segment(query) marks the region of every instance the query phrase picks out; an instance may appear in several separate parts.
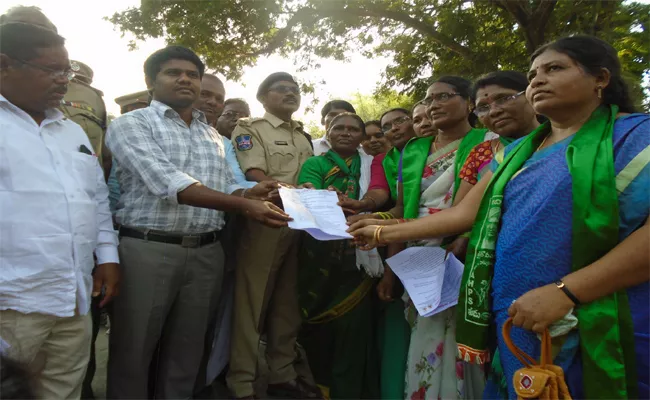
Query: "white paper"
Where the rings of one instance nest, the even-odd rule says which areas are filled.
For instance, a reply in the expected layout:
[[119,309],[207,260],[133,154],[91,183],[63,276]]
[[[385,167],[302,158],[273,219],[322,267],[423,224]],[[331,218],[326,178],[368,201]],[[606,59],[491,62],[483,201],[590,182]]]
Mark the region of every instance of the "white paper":
[[411,247],[386,260],[395,274],[399,277],[420,315],[426,317],[436,314],[457,304],[464,265],[451,254],[445,259],[446,251],[439,247]]
[[338,196],[336,192],[325,190],[301,189],[292,189],[281,187],[279,192],[284,208],[285,212],[294,219],[287,224],[291,229],[303,230],[307,232],[316,239],[322,241],[333,240],[349,239],[353,237],[345,231],[348,229],[343,211],[338,204]]

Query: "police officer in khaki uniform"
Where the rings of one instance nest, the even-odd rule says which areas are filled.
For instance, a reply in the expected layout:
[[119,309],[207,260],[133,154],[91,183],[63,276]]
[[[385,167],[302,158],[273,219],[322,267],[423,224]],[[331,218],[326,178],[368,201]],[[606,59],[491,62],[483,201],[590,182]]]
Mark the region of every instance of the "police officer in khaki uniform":
[[75,77],[70,81],[67,92],[62,103],[61,109],[68,118],[81,126],[86,133],[90,141],[94,151],[100,161],[103,165],[102,150],[103,139],[106,128],[106,120],[107,116],[106,109],[103,99],[103,93],[99,90],[92,87],[93,73],[92,69],[87,65],[79,61],[72,60],[71,67],[75,73]]
[[[296,340],[301,323],[296,295],[298,232],[286,228],[274,229],[246,219],[237,253],[234,313],[231,342],[231,358],[227,381],[230,390],[235,398],[254,398],[255,392],[253,385],[256,378],[260,334],[265,331],[267,336],[266,358],[269,369],[267,394],[283,398],[320,398],[320,391],[297,374],[294,365],[296,358]],[[257,181],[274,180],[295,186],[301,168],[306,159],[312,156],[311,138],[303,131],[302,124],[290,118],[300,105],[300,94],[298,85],[290,74],[279,72],[268,76],[259,87],[256,98],[264,105],[266,112],[262,118],[248,118],[240,119],[232,135],[232,141],[240,165],[248,180]]]
[[120,106],[120,113],[123,114],[138,109],[148,107],[151,100],[149,92],[146,90],[141,91],[121,96],[115,99],[115,103]]

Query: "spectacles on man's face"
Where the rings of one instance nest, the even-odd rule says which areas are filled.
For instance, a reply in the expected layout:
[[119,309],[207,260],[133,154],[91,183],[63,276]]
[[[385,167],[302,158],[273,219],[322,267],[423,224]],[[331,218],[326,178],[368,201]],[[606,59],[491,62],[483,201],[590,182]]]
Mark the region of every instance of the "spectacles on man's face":
[[490,103],[477,106],[473,111],[478,117],[483,117],[489,114],[491,110],[495,106],[500,108],[508,103],[513,101],[523,95],[526,91],[522,91],[515,94],[507,96],[503,96],[495,99]]
[[232,120],[238,120],[238,119],[246,117],[246,115],[245,114],[233,111],[229,111],[221,114],[221,117]]
[[39,64],[31,63],[21,59],[14,59],[22,64],[29,66],[33,68],[39,69],[45,72],[49,72],[50,77],[55,80],[60,79],[64,77],[68,80],[72,80],[77,74],[69,67],[63,70],[59,70],[50,68]]
[[386,134],[394,128],[397,128],[401,126],[405,123],[411,120],[411,118],[407,116],[404,116],[397,118],[392,121],[382,125],[381,129],[382,133]]
[[434,102],[439,104],[444,103],[448,101],[452,98],[456,96],[460,96],[460,93],[450,92],[443,92],[441,93],[437,93],[427,97],[419,103],[429,107]]
[[296,86],[292,86],[278,85],[280,86],[275,86],[270,88],[269,91],[273,91],[282,94],[286,94],[290,92],[296,95],[300,95],[300,89]]

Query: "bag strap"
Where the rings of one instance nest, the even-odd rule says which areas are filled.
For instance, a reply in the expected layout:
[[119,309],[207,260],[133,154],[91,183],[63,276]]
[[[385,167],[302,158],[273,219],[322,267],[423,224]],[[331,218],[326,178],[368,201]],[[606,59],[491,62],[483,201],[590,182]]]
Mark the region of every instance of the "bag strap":
[[[503,339],[507,347],[523,365],[529,368],[534,366],[538,366],[538,364],[531,356],[524,352],[517,346],[513,342],[510,335],[513,322],[510,316],[503,325],[502,332]],[[552,365],[552,356],[551,337],[547,328],[542,335],[541,361],[539,366],[544,367],[547,365]]]

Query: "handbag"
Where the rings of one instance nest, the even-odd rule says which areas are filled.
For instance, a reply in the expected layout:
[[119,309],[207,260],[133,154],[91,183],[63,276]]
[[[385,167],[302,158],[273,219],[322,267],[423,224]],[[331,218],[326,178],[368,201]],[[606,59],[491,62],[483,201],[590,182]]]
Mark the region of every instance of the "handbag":
[[512,327],[512,318],[508,318],[502,329],[502,333],[504,341],[509,350],[524,364],[524,367],[516,371],[513,377],[512,383],[515,391],[519,399],[533,399],[535,398],[547,400],[571,399],[562,368],[552,364],[551,336],[547,328],[542,335],[541,359],[539,364],[529,355],[516,346],[511,339],[510,334]]

